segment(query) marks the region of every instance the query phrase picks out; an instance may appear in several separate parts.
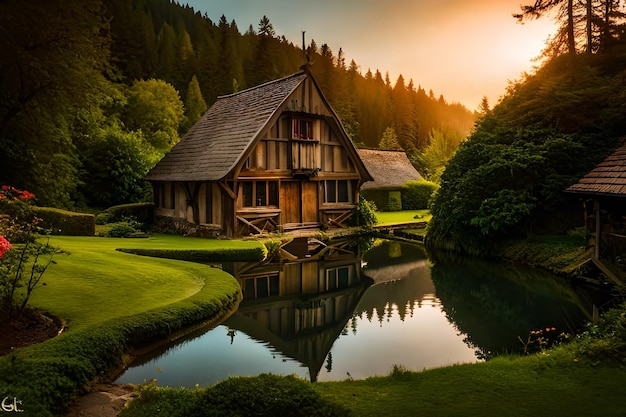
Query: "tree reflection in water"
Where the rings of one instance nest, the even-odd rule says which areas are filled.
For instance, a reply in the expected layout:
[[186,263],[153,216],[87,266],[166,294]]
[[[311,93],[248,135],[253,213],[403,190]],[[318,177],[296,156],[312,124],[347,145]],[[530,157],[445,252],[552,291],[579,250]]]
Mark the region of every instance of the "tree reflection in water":
[[137,365],[147,370],[131,369],[118,382],[140,382],[151,379],[155,368],[165,370],[157,376],[161,385],[192,386],[198,383],[209,384],[230,376],[264,373],[300,373],[301,366],[310,380],[336,380],[388,374],[394,365],[416,370],[485,359],[502,352],[517,352],[524,349],[518,338],[525,339],[532,330],[548,327],[576,330],[585,318],[585,309],[578,294],[566,285],[555,285],[555,277],[535,271],[471,259],[437,255],[429,257],[423,246],[383,240],[360,242],[346,240],[327,245],[317,241],[300,241],[283,249],[282,258],[251,264],[238,263],[222,266],[240,281],[244,297],[238,311],[218,328],[219,335],[209,332],[179,345],[159,358],[143,358]]

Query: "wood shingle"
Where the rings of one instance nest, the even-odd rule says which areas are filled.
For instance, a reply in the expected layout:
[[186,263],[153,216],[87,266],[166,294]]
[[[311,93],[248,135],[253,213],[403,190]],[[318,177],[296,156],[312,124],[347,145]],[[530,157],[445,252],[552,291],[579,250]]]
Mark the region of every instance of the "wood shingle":
[[626,197],[626,144],[618,149],[612,154],[599,164],[590,172],[580,179],[579,182],[567,188],[565,192],[592,195],[600,195],[616,197]]
[[216,102],[158,164],[147,174],[146,179],[152,181],[217,181],[226,177],[235,166],[245,151],[267,125],[274,113],[280,109],[287,98],[306,78],[306,73],[299,73],[288,77],[270,82],[235,94],[219,97]]

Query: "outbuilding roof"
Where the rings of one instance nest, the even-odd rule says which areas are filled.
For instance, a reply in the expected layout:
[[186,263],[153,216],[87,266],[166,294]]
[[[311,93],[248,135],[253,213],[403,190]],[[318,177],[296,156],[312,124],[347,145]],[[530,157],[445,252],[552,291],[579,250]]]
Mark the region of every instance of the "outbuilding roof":
[[152,181],[218,181],[227,176],[235,166],[246,150],[261,133],[272,117],[281,107],[290,95],[308,76],[304,71],[291,76],[270,82],[230,95],[218,97],[216,102],[156,166],[149,172],[145,178]]
[[614,197],[626,197],[626,144],[618,149],[612,154],[599,164],[590,172],[580,179],[579,182],[567,188],[566,192],[583,194],[613,196]]
[[404,151],[397,151],[374,149],[366,149],[362,148],[357,151],[367,170],[372,176],[374,181],[365,183],[360,189],[366,190],[388,188],[394,188],[402,186],[406,181],[423,179],[422,177],[412,164]]

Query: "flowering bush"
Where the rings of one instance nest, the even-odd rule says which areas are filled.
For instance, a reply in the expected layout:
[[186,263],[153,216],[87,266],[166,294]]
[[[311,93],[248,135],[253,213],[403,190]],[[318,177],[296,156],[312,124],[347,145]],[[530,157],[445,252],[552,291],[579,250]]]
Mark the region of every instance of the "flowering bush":
[[18,316],[24,311],[32,293],[53,260],[54,255],[61,251],[49,245],[49,239],[42,243],[40,238],[43,231],[38,225],[42,221],[35,216],[32,206],[35,196],[31,192],[17,189],[6,185],[0,188],[0,321],[9,320]]
[[7,252],[10,248],[11,250],[11,246],[10,242],[5,239],[5,237],[0,235],[0,258],[2,258],[5,252]]

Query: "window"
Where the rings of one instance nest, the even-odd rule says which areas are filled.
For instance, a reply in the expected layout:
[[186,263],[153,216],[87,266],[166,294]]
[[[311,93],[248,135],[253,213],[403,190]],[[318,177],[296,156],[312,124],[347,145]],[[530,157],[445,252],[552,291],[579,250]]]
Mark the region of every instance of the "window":
[[350,266],[345,266],[341,267],[329,269],[326,270],[327,286],[327,290],[330,291],[341,289],[349,288]]
[[326,203],[347,203],[351,202],[350,194],[349,189],[349,184],[348,180],[325,180],[325,195]]
[[243,292],[244,300],[250,300],[254,299],[280,295],[279,277],[278,273],[270,273],[272,274],[258,276],[250,278],[244,279]]
[[242,207],[265,207],[272,206],[274,207],[278,206],[278,185],[277,181],[248,181],[242,183],[241,189],[242,199]]
[[299,119],[292,119],[292,139],[313,139],[313,123],[311,120]]

